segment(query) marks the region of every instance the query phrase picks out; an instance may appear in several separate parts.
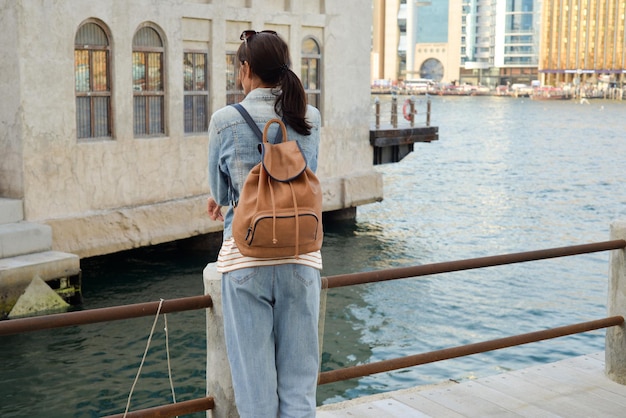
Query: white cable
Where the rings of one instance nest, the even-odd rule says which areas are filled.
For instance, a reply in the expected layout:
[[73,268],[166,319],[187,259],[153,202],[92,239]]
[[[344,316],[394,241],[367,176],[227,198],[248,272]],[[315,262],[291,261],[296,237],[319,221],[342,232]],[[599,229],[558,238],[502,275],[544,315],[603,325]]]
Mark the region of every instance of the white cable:
[[167,358],[168,375],[169,377],[170,386],[172,393],[173,403],[175,404],[176,403],[176,399],[174,387],[172,378],[171,367],[170,357],[169,344],[168,330],[167,321],[167,315],[165,314],[164,313],[165,331],[166,352]]
[[162,305],[164,300],[160,298],[160,301],[153,325],[148,339],[146,348],[142,359],[136,376],[130,391],[125,411],[123,417],[126,418],[129,408],[132,396],[134,390],[139,377],[148,352],[152,337],[157,323]]

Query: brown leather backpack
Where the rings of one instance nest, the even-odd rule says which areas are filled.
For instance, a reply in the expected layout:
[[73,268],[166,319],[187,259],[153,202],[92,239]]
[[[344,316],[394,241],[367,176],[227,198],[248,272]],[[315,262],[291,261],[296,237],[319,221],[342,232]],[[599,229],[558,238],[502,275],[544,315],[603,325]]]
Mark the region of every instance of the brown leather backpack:
[[[288,141],[286,127],[280,119],[271,119],[265,126],[260,146],[262,159],[249,173],[241,191],[238,203],[234,209],[232,228],[234,240],[240,252],[245,256],[265,258],[288,257],[319,250],[323,241],[322,218],[322,192],[319,180],[309,167],[297,141]],[[282,142],[275,144],[270,143],[267,138],[268,129],[273,122],[279,124],[282,135]],[[255,124],[252,128],[260,131],[256,124],[246,118],[247,124]],[[240,106],[236,106],[240,112],[247,112]]]

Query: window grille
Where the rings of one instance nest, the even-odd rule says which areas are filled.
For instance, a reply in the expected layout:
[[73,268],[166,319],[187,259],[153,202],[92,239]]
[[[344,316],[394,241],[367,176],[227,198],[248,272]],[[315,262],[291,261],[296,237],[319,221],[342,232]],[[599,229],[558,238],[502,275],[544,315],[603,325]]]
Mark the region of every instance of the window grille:
[[135,136],[152,136],[165,134],[165,116],[164,101],[165,97],[164,78],[164,49],[161,37],[155,29],[146,26],[138,30],[133,39],[132,68],[133,96],[133,108],[134,112],[133,123]]
[[184,79],[184,129],[185,133],[206,132],[208,128],[208,76],[207,53],[185,52],[183,61]]
[[309,37],[304,39],[302,46],[301,69],[301,78],[307,97],[308,104],[318,108],[321,108],[321,51],[319,45],[315,39]]
[[82,25],[78,30],[75,37],[75,49],[74,53],[75,63],[76,126],[78,139],[103,138],[110,138],[112,134],[110,64],[110,47],[109,38],[103,27],[93,22],[89,22]]

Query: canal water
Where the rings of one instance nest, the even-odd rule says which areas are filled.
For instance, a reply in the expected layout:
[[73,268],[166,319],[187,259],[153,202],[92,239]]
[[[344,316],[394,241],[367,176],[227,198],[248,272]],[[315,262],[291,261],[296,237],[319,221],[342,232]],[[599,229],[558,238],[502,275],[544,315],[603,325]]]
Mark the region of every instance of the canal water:
[[[580,244],[608,240],[610,222],[626,218],[626,186],[624,182],[624,158],[626,154],[626,103],[592,100],[588,105],[572,101],[543,102],[499,97],[432,97],[432,125],[439,127],[439,140],[429,144],[416,144],[414,152],[398,163],[375,167],[384,175],[384,201],[360,207],[355,221],[327,225],[323,252],[325,276]],[[329,290],[324,333],[323,370],[329,370],[606,317],[608,253],[594,254]],[[94,417],[123,412],[155,318],[136,319],[0,337],[0,417]],[[205,250],[181,245],[167,245],[82,261],[85,309],[202,294],[202,267],[216,259],[217,246]],[[450,380],[461,381],[604,350],[604,331],[588,333],[321,386],[318,392],[318,403],[330,403],[370,394]],[[167,314],[167,333],[162,317],[159,321],[131,402],[131,410],[169,403],[172,398],[168,377],[168,352],[177,402],[205,396],[205,320],[203,312]],[[425,107],[426,97],[418,97],[418,112]]]

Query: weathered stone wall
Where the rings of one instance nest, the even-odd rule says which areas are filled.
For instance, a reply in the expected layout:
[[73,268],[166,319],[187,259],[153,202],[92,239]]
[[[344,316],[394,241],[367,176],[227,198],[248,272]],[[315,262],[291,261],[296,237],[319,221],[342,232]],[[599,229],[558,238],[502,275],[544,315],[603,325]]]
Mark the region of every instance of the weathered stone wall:
[[[96,255],[184,238],[221,229],[220,225],[210,221],[204,213],[207,194],[207,134],[185,135],[183,124],[183,50],[206,50],[209,55],[209,104],[211,112],[226,104],[226,52],[236,50],[240,43],[239,35],[243,29],[274,29],[290,44],[294,71],[299,75],[301,43],[307,35],[319,40],[322,51],[322,137],[318,172],[325,186],[325,211],[349,208],[382,199],[382,179],[372,166],[372,150],[369,144],[369,89],[371,5],[367,0],[286,1],[266,0],[220,2],[169,0],[114,0],[20,1],[1,1],[3,35],[9,31],[15,35],[0,38],[0,91],[4,99],[0,102],[0,149],[3,155],[0,164],[0,196],[23,199],[25,221],[47,222],[53,229],[53,248],[86,256]],[[77,141],[74,66],[74,41],[77,29],[88,19],[96,19],[106,25],[111,35],[111,71],[113,114],[113,137],[107,140]],[[133,134],[132,41],[136,30],[148,21],[163,34],[165,49],[164,64],[166,135],[136,139]]]
[[0,0],[0,197],[21,198],[24,192],[22,164],[22,113],[19,101],[20,81],[20,72],[18,55],[19,41],[19,29],[17,23],[17,13],[10,0]]

